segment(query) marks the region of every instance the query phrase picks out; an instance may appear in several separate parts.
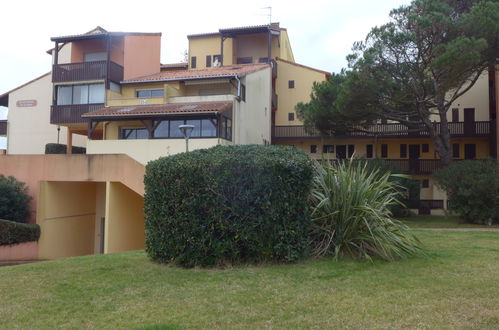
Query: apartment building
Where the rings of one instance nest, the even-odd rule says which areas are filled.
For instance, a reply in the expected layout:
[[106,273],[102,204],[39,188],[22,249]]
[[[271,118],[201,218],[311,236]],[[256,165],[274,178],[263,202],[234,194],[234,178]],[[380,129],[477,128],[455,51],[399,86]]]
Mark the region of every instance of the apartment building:
[[[310,134],[304,130],[303,124],[295,120],[295,122],[273,126],[272,137],[272,142],[276,144],[293,145],[309,153],[315,159],[344,159],[354,156],[368,159],[379,158],[393,164],[414,178],[421,181],[420,205],[419,214],[442,214],[442,210],[446,208],[447,195],[437,187],[431,174],[442,166],[428,133],[424,131],[409,131],[408,127],[397,123],[379,122],[372,125],[362,132],[353,132],[343,136],[322,136],[318,133]],[[497,103],[498,87],[496,82],[498,76],[497,65],[483,74],[473,87],[453,104],[447,116],[452,140],[453,156],[454,161],[490,158],[497,158],[498,153],[497,134]],[[438,117],[432,118],[438,131],[439,126]]]
[[[110,32],[100,27],[80,35],[53,37],[54,47],[50,52],[53,57],[52,72],[38,79],[49,83],[49,89],[42,93],[48,105],[44,107],[44,120],[50,128],[59,127],[66,132],[64,141],[70,146],[79,138],[85,138],[87,155],[25,155],[10,155],[0,157],[0,170],[3,174],[12,175],[27,183],[33,195],[32,220],[40,225],[42,233],[36,253],[38,257],[47,259],[98,253],[106,253],[144,248],[143,182],[144,165],[152,159],[185,151],[185,141],[179,129],[180,124],[194,125],[189,144],[189,151],[221,144],[271,144],[272,125],[290,117],[296,102],[308,100],[313,81],[326,80],[328,73],[295,63],[286,30],[275,24],[222,30],[214,33],[189,35],[189,63],[160,64],[160,33]],[[7,132],[13,144],[29,144],[14,135],[15,129]],[[7,127],[15,128],[16,117],[11,117]],[[9,105],[14,101],[13,92],[6,93]],[[40,143],[53,142],[40,137]],[[25,124],[25,130],[36,123]]]

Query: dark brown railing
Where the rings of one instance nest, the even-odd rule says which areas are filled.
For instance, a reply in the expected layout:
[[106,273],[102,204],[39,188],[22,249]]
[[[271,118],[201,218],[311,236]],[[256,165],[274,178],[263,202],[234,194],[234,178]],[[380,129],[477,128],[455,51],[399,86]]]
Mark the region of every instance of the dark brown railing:
[[[439,169],[443,167],[439,159],[383,159],[384,162],[391,164],[395,167],[401,169],[402,173],[409,174],[430,174]],[[335,164],[341,161],[348,161],[345,159],[330,159],[326,161],[332,164]],[[376,160],[379,161],[379,159]]]
[[[396,138],[403,137],[429,137],[428,130],[422,130],[423,126],[416,126],[409,128],[407,126],[397,123],[389,123],[385,124],[378,124],[360,128],[356,131],[346,133],[345,136],[350,137],[392,137]],[[471,123],[461,122],[452,122],[448,123],[448,128],[452,137],[486,137],[490,135],[491,129],[491,121],[476,121]],[[303,126],[272,126],[272,139],[315,138],[320,138],[319,132],[315,131],[308,135]],[[441,127],[440,122],[433,123],[437,133],[440,133]]]
[[67,82],[78,81],[107,79],[118,82],[123,81],[123,67],[113,62],[109,62],[109,77],[108,72],[107,61],[94,61],[92,62],[88,62],[72,63],[53,65],[52,78],[52,82],[56,83],[59,82]]
[[104,107],[104,104],[83,104],[81,105],[56,105],[51,107],[51,111],[50,122],[52,124],[83,123],[87,123],[87,119],[84,119],[80,116],[85,113],[99,109]]
[[0,120],[0,136],[6,136],[7,134],[7,120]]

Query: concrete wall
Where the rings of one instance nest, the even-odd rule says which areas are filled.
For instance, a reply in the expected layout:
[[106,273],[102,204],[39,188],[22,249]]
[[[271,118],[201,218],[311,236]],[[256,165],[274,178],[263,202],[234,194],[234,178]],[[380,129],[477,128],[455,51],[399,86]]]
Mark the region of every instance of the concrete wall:
[[[296,115],[295,107],[298,102],[309,102],[313,84],[315,82],[325,81],[326,77],[325,73],[321,72],[301,66],[288,63],[277,60],[278,72],[276,87],[276,92],[278,96],[278,107],[275,120],[275,125],[303,125],[302,121],[299,121]],[[295,113],[295,121],[288,121],[288,113]],[[289,88],[288,85],[289,80],[294,80],[294,88]]]
[[94,253],[95,214],[95,198],[96,184],[92,182],[46,182],[40,182],[40,196],[38,206],[38,217],[37,222],[40,226],[41,232],[39,243],[39,259],[52,259],[66,257],[86,255]]
[[[7,143],[7,154],[44,154],[46,143],[56,143],[58,134],[57,125],[50,125],[50,107],[52,103],[52,89],[51,74],[48,74],[9,94],[9,101]],[[73,135],[73,146],[84,146],[86,142],[86,137],[79,135]],[[67,144],[67,128],[60,126],[59,143]],[[24,100],[36,100],[36,106],[30,107],[20,107],[16,102]]]
[[[185,152],[185,139],[144,139],[142,140],[90,140],[87,144],[87,154],[91,155],[106,154],[124,154],[129,156],[144,165],[148,162],[156,159],[160,157],[167,156],[183,152]],[[219,138],[199,138],[189,140],[189,151],[199,149],[208,148],[219,144]]]
[[112,253],[130,250],[143,249],[145,245],[144,212],[143,211],[143,198],[120,183],[114,182],[108,182],[106,185],[106,194],[105,253]]
[[234,102],[233,117],[233,142],[236,144],[259,144],[270,143],[271,125],[271,69],[267,68],[247,75],[242,81],[246,87],[246,101]]

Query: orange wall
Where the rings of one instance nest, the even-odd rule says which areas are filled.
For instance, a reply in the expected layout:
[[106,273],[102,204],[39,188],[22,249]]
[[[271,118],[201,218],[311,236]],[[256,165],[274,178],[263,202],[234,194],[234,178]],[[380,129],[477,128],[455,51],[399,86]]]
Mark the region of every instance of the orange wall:
[[160,72],[160,48],[161,44],[160,35],[126,35],[124,42],[124,79],[127,79],[139,76]]

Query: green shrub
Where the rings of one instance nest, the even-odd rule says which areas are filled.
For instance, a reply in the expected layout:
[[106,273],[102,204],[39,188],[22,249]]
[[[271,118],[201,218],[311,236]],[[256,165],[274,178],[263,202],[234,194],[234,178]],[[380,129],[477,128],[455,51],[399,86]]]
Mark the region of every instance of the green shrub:
[[0,245],[7,245],[20,243],[33,241],[37,241],[40,236],[40,229],[39,225],[35,224],[29,224],[21,223],[5,220],[0,219]]
[[312,163],[306,154],[292,147],[246,145],[242,146],[219,146],[158,159],[149,163],[146,168],[145,180],[146,251],[153,260],[163,263],[172,262],[186,267],[205,266],[264,261],[291,262],[305,256],[308,252],[309,243],[310,215],[307,198],[310,192],[312,176]]
[[368,169],[368,165],[359,161],[346,161],[334,166],[317,164],[313,184],[312,194],[310,198],[313,209],[312,217],[314,224],[312,233],[313,251],[316,256],[321,256],[332,254],[337,258],[341,256],[346,256],[354,258],[364,258],[379,257],[386,260],[391,260],[421,254],[420,243],[407,227],[393,218],[389,207],[399,202],[400,190],[396,183],[390,180],[390,174]]
[[25,222],[30,215],[29,204],[31,198],[28,194],[28,189],[23,182],[16,180],[13,176],[6,177],[0,173],[0,219],[5,219],[18,222]]
[[433,174],[439,187],[447,192],[449,200],[448,205],[449,209],[457,213],[466,221],[470,223],[486,224],[499,223],[499,164],[494,160],[467,160],[463,161],[456,161]]
[[[63,144],[52,143],[48,143],[45,147],[45,154],[65,154],[67,149],[67,145]],[[72,149],[72,153],[75,154],[85,154],[86,152],[86,148],[82,147],[73,146]]]

